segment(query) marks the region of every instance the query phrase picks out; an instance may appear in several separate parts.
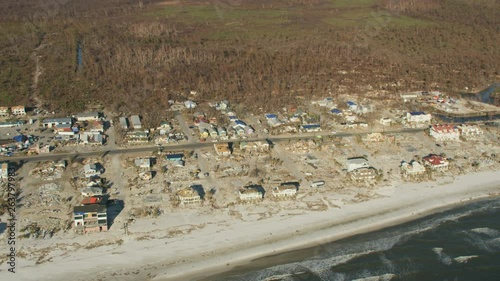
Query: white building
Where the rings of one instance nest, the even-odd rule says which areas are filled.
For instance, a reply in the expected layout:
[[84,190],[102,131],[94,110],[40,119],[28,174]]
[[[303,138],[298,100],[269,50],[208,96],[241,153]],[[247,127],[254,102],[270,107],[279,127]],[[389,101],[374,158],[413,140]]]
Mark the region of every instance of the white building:
[[410,93],[404,93],[400,94],[401,99],[402,97],[403,102],[407,102],[409,101],[416,100],[420,95],[420,93],[418,92],[414,92]]
[[445,124],[443,125],[432,125],[430,129],[430,136],[432,136],[435,140],[440,141],[455,141],[459,140],[460,134],[458,129],[456,126],[449,124]]
[[141,168],[145,168],[149,169],[151,166],[151,160],[148,158],[141,158],[139,159],[135,159],[135,161],[134,162],[137,167]]
[[379,121],[380,124],[384,126],[390,126],[392,124],[393,120],[391,118],[387,117],[382,117]]
[[351,178],[352,180],[357,181],[370,181],[376,178],[377,176],[377,170],[372,167],[362,167],[364,168],[359,168],[350,172]]
[[143,128],[142,127],[141,121],[139,115],[132,115],[130,118],[131,123],[134,130],[138,130]]
[[366,168],[370,167],[368,160],[362,157],[358,157],[354,158],[351,158],[347,159],[346,164],[347,172],[351,172],[351,171],[362,168]]
[[0,164],[0,179],[8,179],[9,162],[5,162]]
[[423,112],[408,112],[406,118],[407,122],[412,123],[427,123],[431,121],[432,117],[432,115],[431,114],[427,114]]
[[274,197],[291,197],[296,195],[297,191],[297,186],[294,184],[281,184],[280,186],[276,187],[272,190],[272,193]]
[[240,200],[246,201],[253,200],[261,199],[263,198],[263,194],[262,192],[263,188],[261,186],[251,185],[253,186],[248,186],[243,188],[239,190],[239,196]]
[[190,187],[181,190],[177,192],[177,197],[179,201],[182,206],[194,204],[198,204],[202,202],[202,199],[198,191],[193,188],[194,187]]
[[4,117],[9,115],[9,108],[7,107],[0,107],[0,116]]
[[459,126],[458,126],[460,133],[461,136],[465,138],[475,138],[484,134],[483,130],[477,125],[469,125],[463,124]]
[[100,171],[98,169],[96,164],[86,164],[84,167],[84,175],[86,178],[95,177],[93,176],[98,176],[100,175]]
[[14,115],[26,115],[25,106],[15,106],[11,107],[11,113]]
[[126,117],[119,117],[119,122],[122,129],[127,130],[128,128],[128,122]]
[[184,101],[184,106],[188,109],[192,109],[196,107],[197,105],[194,101],[190,100],[189,100],[185,102]]
[[65,125],[67,124],[72,125],[72,118],[68,117],[66,118],[49,118],[42,121],[42,125],[49,128],[56,127],[60,125]]
[[437,155],[430,155],[423,158],[424,165],[429,167],[434,170],[444,170],[448,169],[449,165],[449,161],[445,158]]
[[426,170],[425,167],[418,162],[416,161],[411,161],[410,163],[404,162],[401,165],[401,169],[405,175],[417,175],[425,173]]
[[99,113],[97,112],[83,112],[85,113],[80,113],[75,115],[75,117],[77,120],[78,121],[98,121],[99,119]]
[[335,102],[334,104],[334,99],[332,97],[328,97],[324,99],[312,103],[316,103],[318,106],[331,108],[336,106]]

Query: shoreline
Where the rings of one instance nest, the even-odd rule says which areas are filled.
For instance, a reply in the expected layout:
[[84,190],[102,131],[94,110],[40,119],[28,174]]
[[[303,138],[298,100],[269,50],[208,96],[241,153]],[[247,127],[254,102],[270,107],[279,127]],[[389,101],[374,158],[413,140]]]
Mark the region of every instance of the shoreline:
[[188,225],[213,222],[202,228],[173,237],[158,237],[148,240],[141,240],[136,237],[116,236],[124,239],[123,244],[98,247],[91,250],[81,250],[57,254],[57,251],[51,254],[51,261],[40,264],[21,261],[17,276],[22,280],[67,280],[68,276],[78,276],[75,280],[156,280],[160,281],[185,280],[210,280],[237,267],[247,265],[259,258],[307,248],[401,224],[478,200],[500,196],[500,171],[485,171],[461,176],[444,182],[407,183],[400,185],[375,189],[379,197],[362,202],[345,204],[340,208],[330,208],[325,211],[313,211],[292,215],[279,215],[251,221],[228,220],[223,211],[206,214],[195,212],[184,214],[183,218]]
[[[410,206],[406,205],[395,209],[386,210],[373,215],[361,214],[357,217],[344,219],[340,222],[330,223],[325,226],[318,226],[303,230],[301,235],[282,239],[276,242],[270,241],[251,250],[243,249],[235,253],[230,253],[220,258],[228,263],[205,261],[195,261],[187,265],[181,265],[174,269],[177,273],[163,273],[152,280],[162,281],[185,280],[217,280],[215,278],[238,267],[245,267],[254,260],[293,251],[301,250],[337,241],[358,235],[372,232],[395,226],[420,219],[438,213],[488,198],[500,197],[500,182],[493,180],[484,185],[481,190],[496,190],[496,193],[484,193],[480,191],[472,196],[469,192],[465,197],[460,194],[456,194],[457,197],[434,205],[427,205],[429,198],[424,197]],[[436,188],[444,187],[458,184],[460,181],[454,180],[453,182]],[[340,228],[340,232],[333,234],[328,232],[334,231]],[[366,203],[378,199],[373,199],[356,205]],[[364,226],[358,226],[363,223],[368,223]],[[398,216],[390,217],[394,214]],[[425,209],[418,210],[421,207]]]
[[[256,268],[261,269],[278,265],[283,263],[269,264],[265,266],[250,266],[250,263],[255,262],[262,264],[264,263],[260,260],[272,259],[273,257],[292,252],[297,252],[309,250],[322,245],[341,241],[355,237],[359,235],[368,234],[403,225],[407,223],[411,223],[444,212],[471,204],[481,202],[490,199],[500,198],[500,193],[495,195],[489,195],[481,196],[465,201],[463,201],[450,205],[439,207],[422,212],[413,217],[403,218],[394,222],[389,222],[382,225],[372,226],[367,230],[360,229],[351,233],[332,238],[332,240],[328,240],[321,244],[307,245],[303,247],[293,248],[280,252],[274,253],[238,263],[233,266],[229,269],[221,272],[214,272],[214,274],[203,277],[194,275],[192,277],[188,276],[184,277],[194,281],[202,280],[207,281],[213,281],[220,280],[220,278],[228,278],[236,275],[230,273],[239,269],[243,274],[254,271],[250,268]],[[159,279],[162,280],[169,280],[167,279]]]

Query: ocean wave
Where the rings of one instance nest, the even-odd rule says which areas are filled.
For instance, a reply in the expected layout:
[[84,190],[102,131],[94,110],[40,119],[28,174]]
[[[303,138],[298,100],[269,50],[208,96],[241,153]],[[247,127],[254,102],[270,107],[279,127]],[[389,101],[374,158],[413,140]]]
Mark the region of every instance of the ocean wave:
[[[390,280],[396,276],[403,276],[426,269],[424,265],[415,262],[410,258],[406,261],[407,253],[401,254],[401,249],[395,252],[398,257],[402,256],[406,260],[398,259],[391,260],[394,255],[386,252],[422,234],[423,239],[417,238],[418,243],[432,243],[429,248],[435,246],[434,242],[449,238],[452,244],[442,244],[450,254],[457,252],[461,248],[455,248],[458,242],[462,247],[464,241],[469,242],[473,248],[478,250],[477,254],[483,254],[480,250],[491,252],[500,251],[500,231],[486,227],[475,227],[488,225],[488,223],[477,225],[477,221],[474,221],[475,225],[471,227],[469,220],[460,220],[462,218],[485,212],[490,215],[491,209],[500,206],[500,199],[492,202],[475,203],[462,208],[442,212],[411,223],[389,228],[378,232],[354,237],[347,239],[324,244],[313,249],[314,254],[305,260],[274,266],[244,274],[238,279],[233,278],[228,280],[256,281],[269,280],[292,281],[303,280],[340,281],[354,280],[363,281]],[[451,257],[442,247],[436,247],[431,250],[442,265],[449,266],[455,263],[462,264],[479,257],[476,255]],[[377,256],[381,264],[378,268],[369,270],[355,259],[370,255]],[[353,259],[353,266],[343,267],[342,264],[350,264]],[[422,254],[425,256],[433,254],[424,250]],[[443,224],[454,221],[461,224],[452,223],[445,225]],[[455,228],[469,226],[456,231]],[[468,254],[459,252],[455,254]],[[416,248],[408,248],[412,251]]]
[[437,247],[432,249],[434,253],[436,253],[438,260],[442,263],[446,265],[451,265],[452,263],[452,261],[451,257],[443,252],[443,248],[437,248]]
[[396,275],[394,274],[382,274],[384,275],[374,276],[367,277],[356,279],[352,280],[354,281],[389,281],[393,279]]
[[480,257],[477,255],[471,255],[469,256],[463,256],[455,257],[454,260],[455,262],[462,263],[467,263],[469,260]]
[[486,235],[490,237],[498,237],[500,233],[498,230],[492,229],[487,227],[484,227],[480,228],[476,228],[469,230],[475,233],[482,234]]

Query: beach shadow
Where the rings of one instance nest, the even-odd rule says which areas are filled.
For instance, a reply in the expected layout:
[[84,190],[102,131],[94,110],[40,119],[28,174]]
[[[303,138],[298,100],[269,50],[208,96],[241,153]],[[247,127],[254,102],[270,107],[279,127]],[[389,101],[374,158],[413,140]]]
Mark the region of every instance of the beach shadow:
[[108,229],[110,229],[113,225],[116,218],[121,212],[124,208],[125,205],[123,200],[113,199],[107,201],[107,215]]
[[191,188],[196,191],[202,200],[204,199],[205,195],[206,194],[202,185],[192,185]]
[[266,192],[262,185],[250,185],[244,188],[250,189],[253,189],[261,193],[262,195],[262,197],[263,199]]

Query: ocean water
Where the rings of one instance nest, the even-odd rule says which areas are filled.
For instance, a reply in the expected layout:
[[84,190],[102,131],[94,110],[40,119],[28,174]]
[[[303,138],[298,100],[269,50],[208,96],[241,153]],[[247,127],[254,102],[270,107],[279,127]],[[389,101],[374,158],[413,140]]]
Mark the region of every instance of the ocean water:
[[207,278],[206,280],[230,281],[237,280],[251,281],[255,280],[278,281],[315,281],[360,280],[369,281],[396,280],[424,280],[459,281],[463,280],[500,281],[500,198],[475,202],[442,212],[411,222],[370,233],[359,235],[312,248],[285,253],[255,260],[244,266],[238,267],[228,272]]

